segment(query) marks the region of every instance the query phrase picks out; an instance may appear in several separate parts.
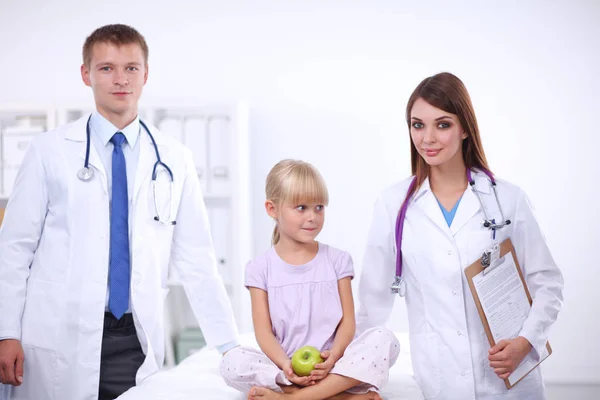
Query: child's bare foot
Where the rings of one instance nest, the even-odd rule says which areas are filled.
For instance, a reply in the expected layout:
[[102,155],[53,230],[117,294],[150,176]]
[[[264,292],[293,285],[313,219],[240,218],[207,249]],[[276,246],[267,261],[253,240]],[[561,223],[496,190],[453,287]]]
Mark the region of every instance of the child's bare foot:
[[250,391],[248,395],[248,400],[281,400],[286,399],[288,395],[275,392],[267,388],[259,387],[253,387]]
[[[359,396],[364,396],[359,398],[361,399],[364,400],[382,400],[382,397],[376,392],[371,391],[367,393]],[[360,399],[358,398],[360,397],[356,397],[356,400]]]
[[[303,388],[293,385],[291,386],[282,386],[282,390],[284,390],[284,394],[275,392],[267,388],[258,387],[254,387],[249,391],[248,400],[281,400],[288,399],[290,394],[291,394]],[[329,400],[382,400],[382,397],[376,392],[371,391],[365,394],[356,394],[344,392],[329,398]]]
[[291,394],[301,389],[301,387],[295,384],[291,384],[293,385],[279,385],[283,392],[287,394]]
[[382,397],[376,392],[371,391],[365,394],[356,394],[344,392],[330,398],[330,400],[382,400]]

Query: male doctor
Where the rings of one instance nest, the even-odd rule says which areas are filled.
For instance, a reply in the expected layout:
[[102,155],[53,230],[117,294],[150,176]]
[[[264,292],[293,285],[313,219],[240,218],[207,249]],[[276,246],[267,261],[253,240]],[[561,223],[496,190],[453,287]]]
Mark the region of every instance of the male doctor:
[[[217,271],[207,216],[191,151],[148,124],[148,133],[138,115],[138,101],[148,77],[148,48],[144,38],[133,28],[123,25],[108,25],[95,30],[86,40],[83,49],[82,80],[93,90],[97,111],[91,115],[39,136],[31,143],[17,177],[0,233],[0,379],[8,399],[62,400],[113,399],[158,370],[163,363],[165,342],[163,312],[169,264],[181,277],[189,300],[209,346],[215,346],[222,353],[237,345],[237,332],[230,303]],[[156,193],[152,191],[153,168],[158,156],[172,171],[173,195],[169,202],[169,180],[164,168],[159,168]],[[88,151],[91,177],[82,170]],[[86,126],[89,130],[90,145],[88,149]],[[156,142],[157,155],[150,134]]]

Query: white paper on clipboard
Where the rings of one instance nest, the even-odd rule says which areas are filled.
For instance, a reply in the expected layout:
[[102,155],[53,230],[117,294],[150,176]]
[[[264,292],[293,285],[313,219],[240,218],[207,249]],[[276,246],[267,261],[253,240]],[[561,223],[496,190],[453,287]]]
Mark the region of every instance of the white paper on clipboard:
[[[505,256],[497,260],[486,272],[482,272],[473,277],[473,283],[487,320],[495,343],[507,339],[512,339],[518,336],[528,315],[531,307],[524,286],[517,269],[512,252],[507,252]],[[509,383],[513,385],[534,368],[542,361],[549,356],[548,350],[545,346],[543,352],[538,360],[533,350],[526,356],[518,367],[508,378]]]

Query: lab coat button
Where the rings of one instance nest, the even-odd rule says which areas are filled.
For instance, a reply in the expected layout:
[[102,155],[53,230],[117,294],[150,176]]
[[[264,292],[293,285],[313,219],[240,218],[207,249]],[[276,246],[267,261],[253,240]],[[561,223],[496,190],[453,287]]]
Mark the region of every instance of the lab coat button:
[[457,331],[457,335],[459,335],[459,336],[463,334],[459,331]]
[[451,254],[452,256],[452,252],[450,249],[448,252],[449,257]]
[[464,371],[460,374],[463,376],[467,375],[466,374]]

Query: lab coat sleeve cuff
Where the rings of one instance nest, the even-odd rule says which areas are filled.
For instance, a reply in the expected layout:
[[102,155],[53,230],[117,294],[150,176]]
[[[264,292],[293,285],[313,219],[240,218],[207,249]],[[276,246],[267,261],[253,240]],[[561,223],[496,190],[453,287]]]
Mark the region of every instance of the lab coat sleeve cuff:
[[518,335],[529,341],[532,346],[532,356],[538,361],[539,361],[546,345],[547,340],[545,335],[540,334],[536,335],[532,332],[524,330]]
[[8,339],[21,340],[19,335],[18,332],[4,331],[0,331],[0,341]]
[[232,349],[240,345],[239,344],[237,341],[234,341],[215,347],[220,354],[223,354]]

